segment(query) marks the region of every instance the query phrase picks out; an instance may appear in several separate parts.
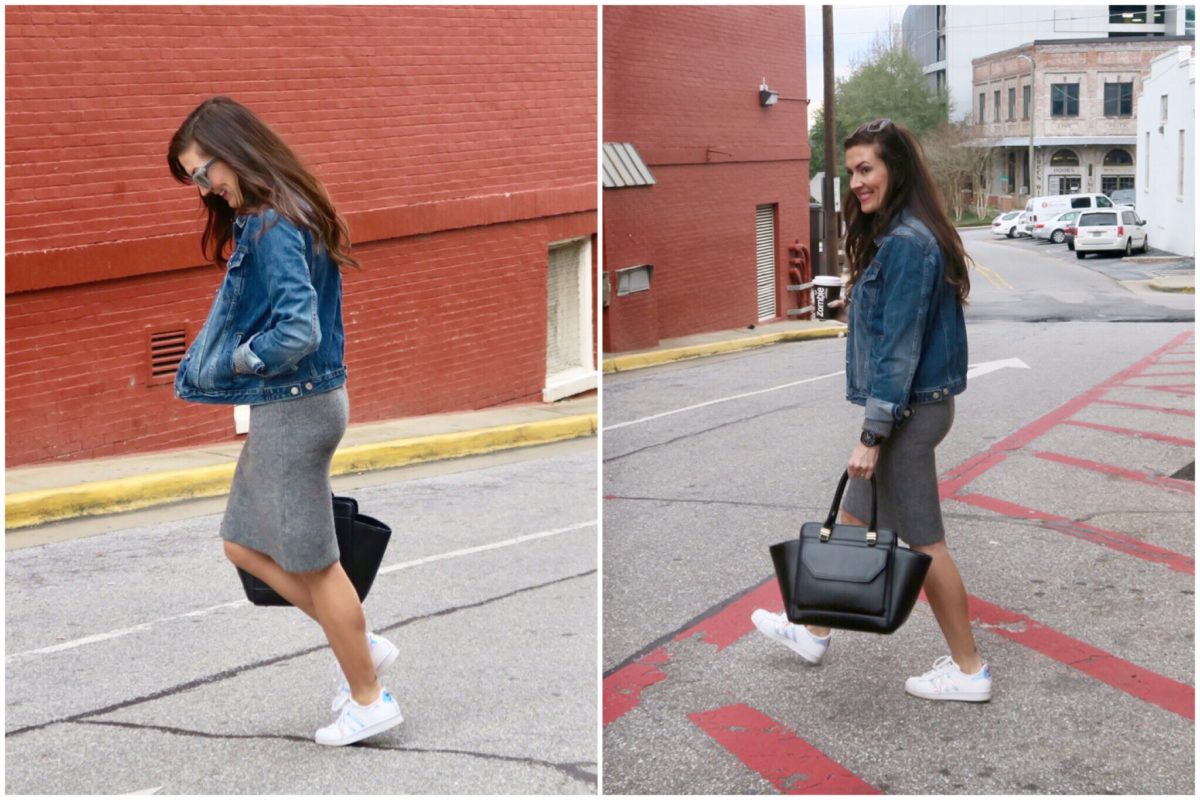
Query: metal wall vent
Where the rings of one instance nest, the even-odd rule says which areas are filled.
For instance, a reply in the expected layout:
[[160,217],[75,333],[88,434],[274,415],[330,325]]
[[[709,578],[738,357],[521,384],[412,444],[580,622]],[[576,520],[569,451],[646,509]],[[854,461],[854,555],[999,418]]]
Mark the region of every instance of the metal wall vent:
[[148,384],[155,384],[173,382],[177,370],[186,352],[186,331],[182,330],[164,332],[151,332],[149,344],[149,375]]
[[604,143],[603,148],[603,188],[616,188],[654,185],[656,181],[634,145],[630,143]]

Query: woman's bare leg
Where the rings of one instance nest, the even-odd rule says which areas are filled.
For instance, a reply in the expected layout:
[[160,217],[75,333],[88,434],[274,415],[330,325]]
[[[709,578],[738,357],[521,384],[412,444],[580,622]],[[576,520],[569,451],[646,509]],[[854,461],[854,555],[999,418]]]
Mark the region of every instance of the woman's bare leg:
[[964,673],[973,674],[982,669],[983,663],[978,653],[969,618],[968,599],[964,584],[954,561],[944,541],[925,546],[914,546],[913,549],[931,556],[933,560],[924,582],[924,591],[938,623],[950,649],[952,659]]
[[263,581],[294,606],[313,619],[317,619],[308,584],[295,574],[287,572],[277,563],[268,556],[260,552],[236,543],[226,540],[224,546],[226,556],[232,563]]
[[340,563],[336,561],[328,567],[319,571],[294,574],[307,585],[316,619],[321,626],[348,681],[354,701],[362,705],[373,703],[379,698],[381,690],[367,640],[366,619],[357,593]]

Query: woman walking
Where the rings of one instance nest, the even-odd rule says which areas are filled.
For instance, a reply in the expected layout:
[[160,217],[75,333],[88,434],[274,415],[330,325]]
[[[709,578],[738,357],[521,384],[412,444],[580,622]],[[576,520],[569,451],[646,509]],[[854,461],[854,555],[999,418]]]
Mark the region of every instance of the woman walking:
[[315,732],[319,745],[347,745],[402,723],[399,705],[377,676],[399,657],[395,645],[367,631],[364,612],[354,588],[340,564],[333,517],[329,473],[332,456],[345,431],[348,418],[339,266],[358,266],[350,255],[347,228],[320,184],[276,133],[245,107],[226,97],[205,100],[188,116],[170,142],[167,161],[176,181],[198,187],[208,220],[200,243],[206,258],[224,268],[224,278],[204,325],[179,366],[175,383],[176,396],[196,403],[250,404],[250,431],[237,465],[221,530],[227,559],[263,581],[321,626],[335,656],[335,722]]
[[[929,700],[988,701],[991,695],[991,673],[978,653],[970,625],[966,588],[945,542],[934,451],[954,423],[955,397],[966,388],[967,342],[963,309],[970,287],[963,244],[947,216],[916,137],[906,129],[885,118],[862,126],[844,142],[846,168],[850,175],[845,251],[850,270],[847,358],[847,398],[866,409],[861,433],[847,464],[851,480],[843,504],[842,523],[865,526],[871,510],[870,477],[876,476],[879,495],[878,524],[892,529],[914,549],[933,557],[923,588],[951,653],[936,660],[932,670],[906,681],[908,693]],[[818,664],[830,643],[831,630],[789,623],[785,615],[758,610],[751,616],[760,632],[796,651],[806,662]]]

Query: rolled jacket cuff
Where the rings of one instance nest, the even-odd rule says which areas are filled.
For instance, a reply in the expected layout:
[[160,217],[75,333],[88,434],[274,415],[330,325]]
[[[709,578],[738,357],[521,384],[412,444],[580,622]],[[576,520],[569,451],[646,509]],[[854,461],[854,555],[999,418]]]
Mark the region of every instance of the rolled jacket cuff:
[[238,374],[251,374],[260,375],[265,372],[266,365],[253,351],[249,346],[253,338],[235,348],[233,355],[234,371]]
[[896,404],[874,398],[868,398],[865,405],[865,417],[862,429],[885,437],[891,435],[897,421],[906,412]]

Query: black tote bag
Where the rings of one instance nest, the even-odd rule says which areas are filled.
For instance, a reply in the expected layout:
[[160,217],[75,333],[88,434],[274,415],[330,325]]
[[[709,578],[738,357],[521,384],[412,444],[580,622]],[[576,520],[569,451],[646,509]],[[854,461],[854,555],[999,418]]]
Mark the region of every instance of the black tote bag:
[[[376,576],[391,536],[391,530],[389,526],[374,518],[359,512],[357,502],[354,498],[333,496],[332,500],[336,533],[342,566],[355,588],[361,602],[366,598]],[[291,604],[260,579],[237,567],[238,573],[248,600],[256,606],[290,606]]]
[[835,523],[849,476],[845,471],[839,483],[827,521],[803,523],[799,537],[769,547],[789,622],[885,634],[894,632],[906,621],[915,603],[932,560],[930,556],[899,545],[895,531],[876,529],[876,482],[872,476],[872,508],[868,528]]

